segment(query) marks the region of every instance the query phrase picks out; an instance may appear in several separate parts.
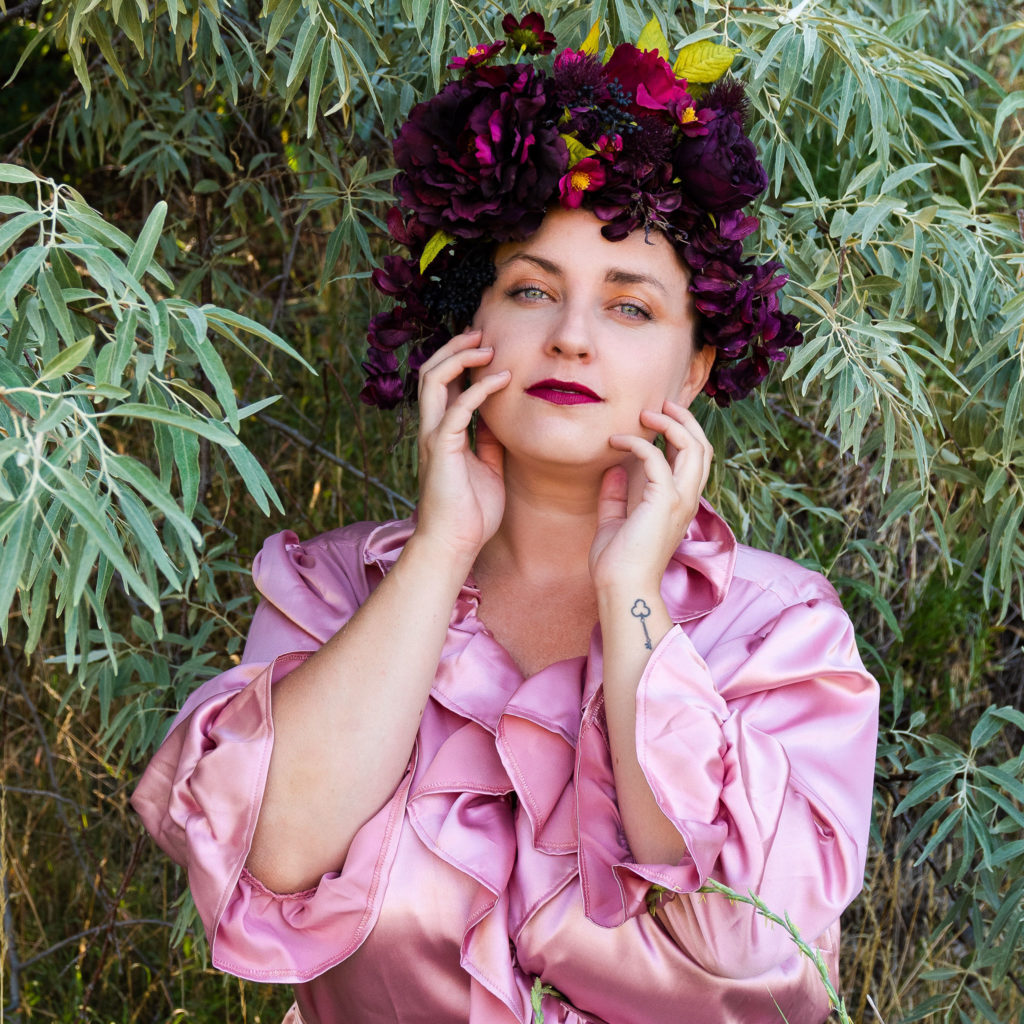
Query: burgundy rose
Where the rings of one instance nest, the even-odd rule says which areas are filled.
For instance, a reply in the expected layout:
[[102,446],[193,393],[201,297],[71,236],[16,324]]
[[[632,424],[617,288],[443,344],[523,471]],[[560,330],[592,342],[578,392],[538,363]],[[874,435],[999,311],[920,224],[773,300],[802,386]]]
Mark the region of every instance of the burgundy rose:
[[470,77],[449,83],[433,99],[415,106],[394,142],[395,161],[400,171],[393,184],[397,196],[427,227],[443,229],[460,238],[486,238],[498,242],[526,237],[539,227],[547,199],[557,188],[559,179],[565,172],[568,156],[557,125],[557,111],[545,95],[543,77],[526,64],[482,68]]
[[389,234],[391,238],[411,251],[420,251],[434,232],[421,223],[414,213],[405,218],[400,207],[395,205],[388,212],[386,221]]
[[758,159],[756,150],[731,112],[724,111],[708,123],[706,135],[682,137],[674,154],[673,167],[684,191],[690,193],[691,202],[713,213],[737,210],[767,189],[768,177]]
[[631,111],[636,114],[651,110],[681,111],[693,105],[693,101],[686,89],[685,82],[677,79],[670,65],[655,51],[642,51],[630,44],[620,44],[604,67],[605,76],[610,80],[616,80],[631,99]]

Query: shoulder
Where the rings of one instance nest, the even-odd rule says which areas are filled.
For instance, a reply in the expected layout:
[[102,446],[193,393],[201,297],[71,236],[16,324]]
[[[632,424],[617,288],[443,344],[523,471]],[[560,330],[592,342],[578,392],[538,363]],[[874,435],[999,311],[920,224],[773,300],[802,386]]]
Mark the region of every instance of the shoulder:
[[779,609],[812,602],[825,602],[840,607],[839,598],[834,588],[824,575],[783,556],[741,544],[737,545],[730,595],[746,592],[752,597],[760,596],[767,605],[776,605]]
[[253,581],[258,592],[268,602],[280,608],[290,604],[300,595],[343,606],[361,603],[400,550],[412,528],[408,520],[382,522],[358,522],[326,532],[307,540],[300,539],[293,530],[284,530],[267,538],[253,562]]
[[769,638],[786,649],[808,644],[820,646],[841,635],[852,638],[852,625],[832,584],[821,574],[783,556],[736,543],[730,574],[717,594],[718,600],[705,614],[683,624],[701,654],[707,658],[721,656],[723,649],[751,653]]

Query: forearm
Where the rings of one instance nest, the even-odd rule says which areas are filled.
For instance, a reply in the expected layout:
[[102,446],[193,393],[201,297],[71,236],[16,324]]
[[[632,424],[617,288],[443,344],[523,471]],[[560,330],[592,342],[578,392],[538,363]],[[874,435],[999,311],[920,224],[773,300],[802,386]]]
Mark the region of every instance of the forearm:
[[636,737],[636,696],[639,683],[652,652],[673,626],[657,586],[625,583],[598,595],[603,644],[605,711],[618,804],[629,847],[639,863],[677,864],[686,851],[686,845],[674,826],[660,810],[637,758]]
[[247,867],[268,887],[281,893],[314,886],[325,872],[340,869],[354,834],[389,799],[405,772],[445,639],[452,607],[469,567],[413,536],[395,565],[353,617],[332,639],[274,687],[272,702],[274,743],[266,787]]

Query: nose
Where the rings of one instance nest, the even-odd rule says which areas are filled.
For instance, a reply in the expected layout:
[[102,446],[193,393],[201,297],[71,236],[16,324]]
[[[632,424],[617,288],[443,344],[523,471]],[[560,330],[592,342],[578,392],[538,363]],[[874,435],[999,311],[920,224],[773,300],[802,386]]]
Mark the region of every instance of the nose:
[[546,353],[578,361],[589,361],[594,355],[593,337],[584,311],[567,302],[562,305],[561,315],[551,324],[551,331],[546,344]]

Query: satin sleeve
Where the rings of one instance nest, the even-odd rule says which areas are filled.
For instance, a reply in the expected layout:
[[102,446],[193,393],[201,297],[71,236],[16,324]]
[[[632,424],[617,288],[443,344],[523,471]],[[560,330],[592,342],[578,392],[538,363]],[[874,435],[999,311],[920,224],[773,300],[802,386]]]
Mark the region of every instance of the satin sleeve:
[[762,919],[749,905],[695,892],[711,877],[741,893],[754,892],[776,913],[789,915],[804,939],[812,942],[826,932],[862,886],[870,817],[877,727],[878,687],[861,664],[849,619],[834,599],[819,598],[786,608],[764,629],[717,643],[702,657],[681,627],[674,626],[653,653],[638,686],[636,739],[639,762],[658,804],[684,840],[687,851],[679,864],[637,864],[630,852],[617,805],[602,706],[598,701],[585,718],[578,747],[577,778],[581,881],[587,917],[609,928],[647,910],[648,896],[654,883],[670,891],[656,913],[678,945],[705,969],[719,976],[754,977],[792,956],[795,948],[785,930]]
[[303,982],[345,958],[358,947],[374,924],[395,851],[408,787],[408,773],[391,800],[355,836],[344,865],[306,892],[283,895],[270,891],[245,869],[263,796],[274,738],[271,705],[273,687],[340,628],[366,597],[371,585],[362,558],[362,538],[357,527],[302,545],[290,530],[269,539],[253,564],[253,578],[262,599],[253,619],[241,663],[204,684],[188,699],[133,793],[132,804],[160,847],[187,871],[189,885],[211,947],[215,967],[252,980]]

